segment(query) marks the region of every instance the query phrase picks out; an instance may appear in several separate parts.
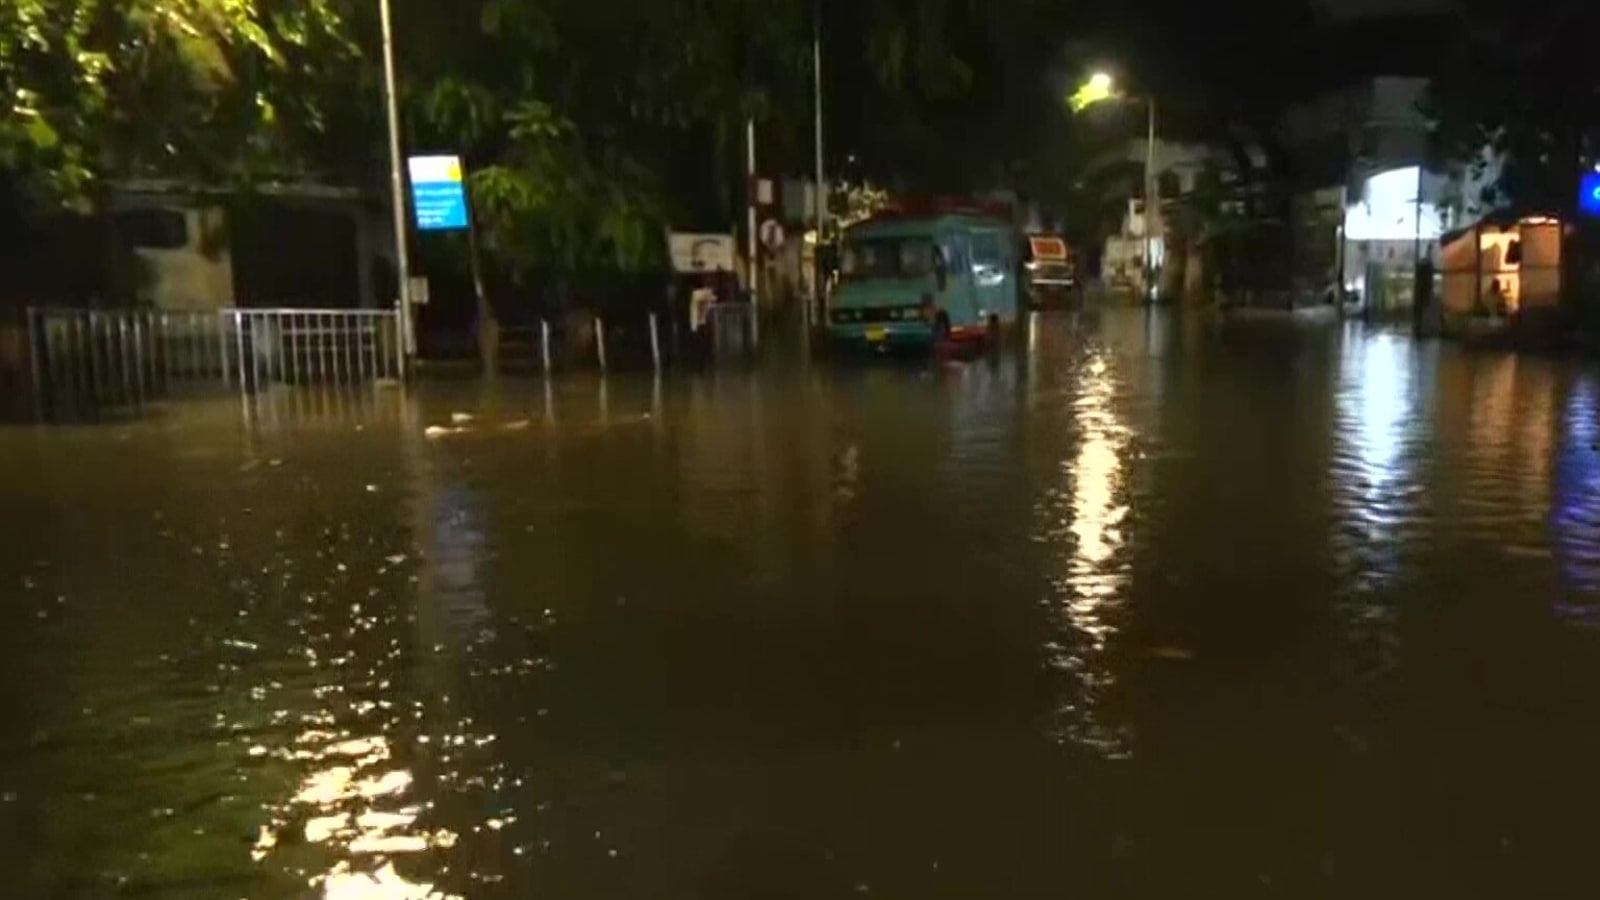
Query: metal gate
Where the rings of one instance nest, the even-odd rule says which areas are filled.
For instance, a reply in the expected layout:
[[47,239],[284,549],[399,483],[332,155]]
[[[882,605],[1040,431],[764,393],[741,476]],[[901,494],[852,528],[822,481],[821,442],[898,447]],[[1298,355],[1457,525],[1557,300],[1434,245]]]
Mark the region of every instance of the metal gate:
[[35,308],[28,310],[29,352],[36,395],[42,408],[83,401],[98,405],[137,403],[165,396],[182,387],[224,386],[250,390],[273,384],[354,384],[399,378],[401,373],[396,312],[379,310],[227,310],[201,312]]

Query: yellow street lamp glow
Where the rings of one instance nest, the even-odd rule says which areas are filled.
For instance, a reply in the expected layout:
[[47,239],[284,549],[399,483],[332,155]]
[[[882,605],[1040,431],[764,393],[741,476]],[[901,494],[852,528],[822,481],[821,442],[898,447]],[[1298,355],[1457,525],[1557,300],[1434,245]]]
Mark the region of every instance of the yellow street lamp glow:
[[1101,72],[1092,75],[1071,97],[1069,101],[1074,112],[1080,112],[1093,104],[1116,98],[1115,80],[1108,74]]

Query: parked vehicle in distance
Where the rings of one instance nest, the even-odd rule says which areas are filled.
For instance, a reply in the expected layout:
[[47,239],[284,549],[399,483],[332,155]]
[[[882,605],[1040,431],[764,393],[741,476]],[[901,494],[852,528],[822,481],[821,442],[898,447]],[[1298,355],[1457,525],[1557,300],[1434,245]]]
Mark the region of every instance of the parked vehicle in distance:
[[840,253],[839,282],[828,311],[828,335],[834,344],[881,350],[996,340],[1001,330],[1016,323],[1020,304],[1018,242],[1009,223],[975,211],[935,211],[926,213],[893,213],[853,226],[845,232]]
[[1076,263],[1065,240],[1059,236],[1043,234],[1028,235],[1026,246],[1025,265],[1028,297],[1033,308],[1041,309],[1058,308],[1081,300],[1082,285],[1078,275]]

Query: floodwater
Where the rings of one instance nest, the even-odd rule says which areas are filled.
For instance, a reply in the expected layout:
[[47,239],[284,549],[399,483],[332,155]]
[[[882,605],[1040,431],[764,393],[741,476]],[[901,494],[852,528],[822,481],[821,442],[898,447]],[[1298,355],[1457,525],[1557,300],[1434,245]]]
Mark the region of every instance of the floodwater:
[[0,873],[15,898],[788,898],[1529,897],[1589,895],[1600,822],[1600,367],[1568,360],[1477,353],[1358,327],[1229,333],[1131,309],[1039,319],[1006,355],[966,363],[828,367],[778,363],[758,372],[532,381],[197,401],[106,424],[0,430],[0,491],[8,521],[0,551]]

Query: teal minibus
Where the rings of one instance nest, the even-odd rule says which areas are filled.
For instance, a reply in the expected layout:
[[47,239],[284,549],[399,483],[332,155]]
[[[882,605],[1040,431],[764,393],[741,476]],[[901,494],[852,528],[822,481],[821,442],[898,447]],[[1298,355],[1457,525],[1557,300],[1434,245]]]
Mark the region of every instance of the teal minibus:
[[978,342],[997,339],[1001,330],[1015,324],[1019,313],[1018,240],[1009,223],[981,215],[953,213],[932,215],[888,215],[858,224],[846,230],[840,248],[839,280],[828,311],[828,333],[834,343],[879,349],[922,348],[954,342]]

